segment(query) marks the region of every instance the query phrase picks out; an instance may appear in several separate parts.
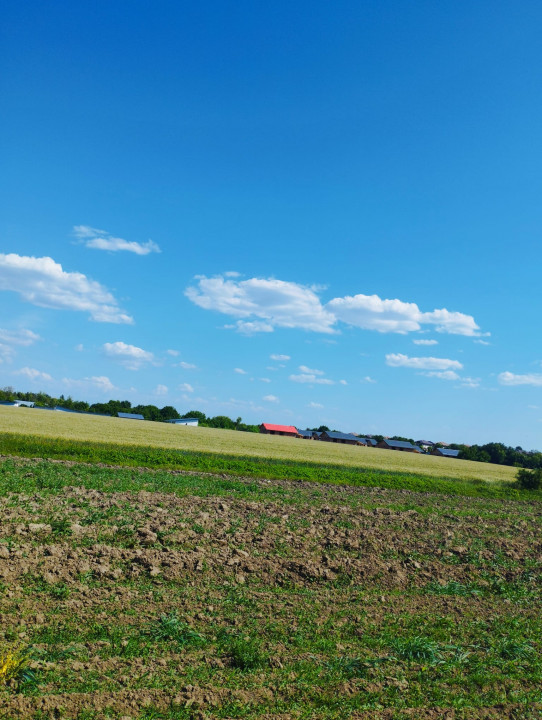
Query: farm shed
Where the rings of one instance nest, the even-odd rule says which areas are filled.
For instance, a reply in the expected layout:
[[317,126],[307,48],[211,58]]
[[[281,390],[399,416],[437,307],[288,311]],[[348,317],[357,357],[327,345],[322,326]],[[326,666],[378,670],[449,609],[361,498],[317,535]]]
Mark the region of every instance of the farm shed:
[[199,422],[199,418],[182,418],[178,419],[172,419],[168,420],[168,423],[178,425],[184,425],[188,426],[197,427]]
[[459,454],[459,450],[457,450],[446,448],[435,448],[432,452],[432,454],[438,456],[458,458]]
[[418,446],[414,445],[407,441],[400,441],[385,439],[376,445],[380,448],[393,450],[407,452],[422,453],[422,450]]
[[310,430],[299,430],[298,428],[297,433],[298,431],[298,436],[302,439],[314,439],[314,432]]
[[279,435],[293,437],[297,437],[298,433],[297,429],[293,426],[278,425],[266,423],[262,423],[259,427],[260,433],[267,434]]
[[377,442],[374,438],[370,438],[369,437],[365,438],[362,438],[366,441],[366,445],[369,447],[375,447],[377,446]]
[[324,431],[321,435],[320,440],[324,441],[331,442],[355,445],[364,445],[363,439],[356,436],[352,434],[348,434],[339,432],[328,431]]
[[140,420],[144,420],[144,416],[140,414],[118,412],[118,416],[119,418],[128,419]]

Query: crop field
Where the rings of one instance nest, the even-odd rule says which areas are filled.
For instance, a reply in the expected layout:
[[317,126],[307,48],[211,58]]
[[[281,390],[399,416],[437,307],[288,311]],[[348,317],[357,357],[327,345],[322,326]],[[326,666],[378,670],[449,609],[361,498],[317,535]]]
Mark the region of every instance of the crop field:
[[449,720],[542,718],[542,492],[515,489],[513,468],[222,430],[198,429],[22,409],[0,408],[0,718],[119,720],[242,718],[271,719]]
[[510,467],[453,459],[322,442],[207,428],[181,427],[163,423],[145,422],[87,415],[80,415],[23,408],[0,407],[0,432],[37,436],[47,438],[184,450],[200,453],[214,453],[224,455],[337,465],[448,478],[504,482],[513,480],[516,470]]
[[[528,500],[456,496],[429,492],[430,477],[423,492],[392,488],[333,486],[311,482],[102,466],[72,462],[4,457],[0,462],[0,653],[0,718],[123,720],[201,718],[316,719],[354,718],[367,720],[512,718],[516,720],[542,718],[542,556],[540,492]],[[19,649],[20,666],[5,674],[7,653]]]

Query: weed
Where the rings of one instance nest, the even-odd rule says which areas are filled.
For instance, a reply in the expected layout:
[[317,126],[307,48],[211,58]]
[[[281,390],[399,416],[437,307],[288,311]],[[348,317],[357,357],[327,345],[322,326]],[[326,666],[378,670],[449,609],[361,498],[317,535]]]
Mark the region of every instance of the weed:
[[429,665],[434,665],[441,661],[442,655],[437,644],[433,641],[427,638],[421,636],[405,639],[397,639],[390,644],[395,652],[397,659],[405,661],[409,663],[426,663]]
[[49,590],[49,594],[54,598],[60,600],[68,598],[70,594],[70,588],[64,583],[55,583],[50,585]]
[[182,647],[190,645],[195,646],[203,646],[206,642],[205,637],[196,631],[179,617],[176,611],[173,611],[168,614],[162,614],[148,629],[146,633],[153,641],[173,641]]
[[500,657],[506,660],[529,660],[535,655],[535,650],[533,646],[525,640],[519,640],[515,638],[505,638],[500,640],[496,647],[496,651]]
[[34,670],[30,666],[31,660],[29,650],[18,646],[14,646],[10,648],[4,647],[0,652],[0,684],[9,685],[13,684],[17,687],[24,683],[31,682],[35,676]]
[[231,634],[223,632],[220,637],[219,642],[224,654],[229,657],[232,667],[245,671],[261,668],[269,664],[269,656],[262,649],[260,640],[256,638],[252,637]]
[[51,527],[53,535],[56,537],[66,537],[72,535],[71,522],[66,518],[53,518],[49,523]]

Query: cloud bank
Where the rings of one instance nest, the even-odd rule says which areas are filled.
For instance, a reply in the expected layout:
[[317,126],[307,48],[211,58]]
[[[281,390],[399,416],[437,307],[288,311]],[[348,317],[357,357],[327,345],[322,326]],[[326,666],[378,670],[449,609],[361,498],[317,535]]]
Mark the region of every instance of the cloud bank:
[[186,289],[185,294],[193,303],[206,310],[213,310],[238,319],[236,325],[226,326],[244,333],[271,332],[276,328],[298,328],[310,331],[331,334],[338,332],[337,325],[342,323],[362,329],[386,333],[401,333],[417,332],[429,326],[439,333],[478,337],[483,334],[472,316],[442,308],[426,312],[421,311],[417,304],[396,299],[383,299],[376,295],[357,295],[334,298],[325,305],[321,301],[318,292],[321,288],[270,278],[255,278],[244,280],[219,275],[211,278],[202,275],[195,277],[196,285]]

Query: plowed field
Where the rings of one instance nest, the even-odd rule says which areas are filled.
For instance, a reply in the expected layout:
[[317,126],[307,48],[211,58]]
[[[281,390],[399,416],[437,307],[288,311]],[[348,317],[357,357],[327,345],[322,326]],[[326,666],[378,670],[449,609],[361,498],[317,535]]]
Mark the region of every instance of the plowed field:
[[[283,718],[421,718],[542,718],[541,599],[542,559],[541,504],[372,488],[334,487],[304,483],[105,468],[41,461],[3,460],[0,465],[0,561],[2,646],[24,645],[30,655],[30,679],[0,687],[0,718]],[[166,493],[159,488],[166,477],[171,489]]]

